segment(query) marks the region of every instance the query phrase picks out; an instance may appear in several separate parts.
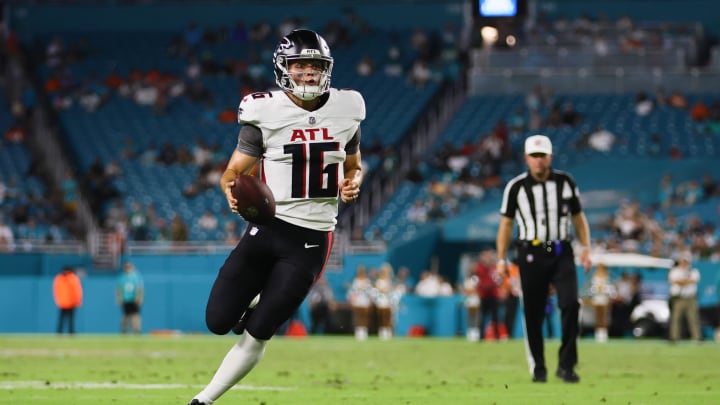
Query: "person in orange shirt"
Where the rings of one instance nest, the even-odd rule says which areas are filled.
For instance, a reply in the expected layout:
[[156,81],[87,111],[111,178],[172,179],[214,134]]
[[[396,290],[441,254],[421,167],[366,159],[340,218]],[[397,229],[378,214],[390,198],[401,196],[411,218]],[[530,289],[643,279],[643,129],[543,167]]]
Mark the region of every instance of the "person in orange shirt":
[[63,333],[64,325],[67,324],[69,334],[75,334],[74,321],[74,317],[75,309],[81,306],[83,292],[80,280],[71,267],[65,266],[61,272],[55,278],[53,284],[53,294],[55,302],[60,310],[57,332],[59,334]]

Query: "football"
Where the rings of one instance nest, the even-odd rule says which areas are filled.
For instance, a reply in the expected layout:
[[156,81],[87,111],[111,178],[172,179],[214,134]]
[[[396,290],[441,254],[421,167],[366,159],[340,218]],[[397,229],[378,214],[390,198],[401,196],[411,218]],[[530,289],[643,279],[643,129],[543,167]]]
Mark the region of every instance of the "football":
[[243,218],[249,222],[262,225],[268,223],[274,218],[275,214],[276,206],[274,197],[269,187],[257,177],[249,175],[239,175],[235,180],[231,192],[233,196],[238,202],[238,211]]

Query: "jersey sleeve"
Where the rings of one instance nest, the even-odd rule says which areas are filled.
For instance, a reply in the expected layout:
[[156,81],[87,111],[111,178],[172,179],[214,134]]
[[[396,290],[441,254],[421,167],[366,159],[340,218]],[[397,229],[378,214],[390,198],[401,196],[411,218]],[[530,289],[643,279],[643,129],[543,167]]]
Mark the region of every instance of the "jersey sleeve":
[[259,104],[262,99],[255,96],[258,94],[270,95],[272,93],[252,93],[254,94],[247,95],[242,99],[238,107],[238,123],[242,125],[247,124],[251,124],[257,126],[261,119],[260,115],[261,111]]
[[238,135],[238,140],[236,148],[239,151],[250,156],[261,157],[264,151],[262,131],[259,128],[251,124],[246,124],[242,126]]
[[358,121],[363,121],[366,117],[366,108],[364,99],[362,95],[358,91],[354,90],[343,90],[348,92],[351,100],[352,100],[351,104],[353,107],[353,111],[355,111],[355,116]]

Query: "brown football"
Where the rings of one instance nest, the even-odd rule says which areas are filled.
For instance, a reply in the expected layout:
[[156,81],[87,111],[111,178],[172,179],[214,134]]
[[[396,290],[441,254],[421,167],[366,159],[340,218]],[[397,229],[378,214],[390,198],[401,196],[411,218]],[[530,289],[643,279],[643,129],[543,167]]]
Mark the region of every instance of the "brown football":
[[241,175],[235,178],[234,186],[231,189],[232,195],[238,202],[238,210],[241,216],[249,222],[262,225],[268,223],[275,217],[276,205],[274,197],[269,187],[257,177],[248,175]]

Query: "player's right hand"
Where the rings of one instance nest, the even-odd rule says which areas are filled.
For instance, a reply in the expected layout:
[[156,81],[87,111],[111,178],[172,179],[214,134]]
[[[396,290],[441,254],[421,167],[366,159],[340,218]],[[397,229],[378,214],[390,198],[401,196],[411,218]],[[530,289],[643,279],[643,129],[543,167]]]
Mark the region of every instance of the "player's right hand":
[[237,205],[238,201],[234,198],[231,191],[233,186],[234,186],[235,182],[233,179],[225,184],[224,191],[228,204],[228,205],[232,212],[237,213],[238,213],[238,209]]

